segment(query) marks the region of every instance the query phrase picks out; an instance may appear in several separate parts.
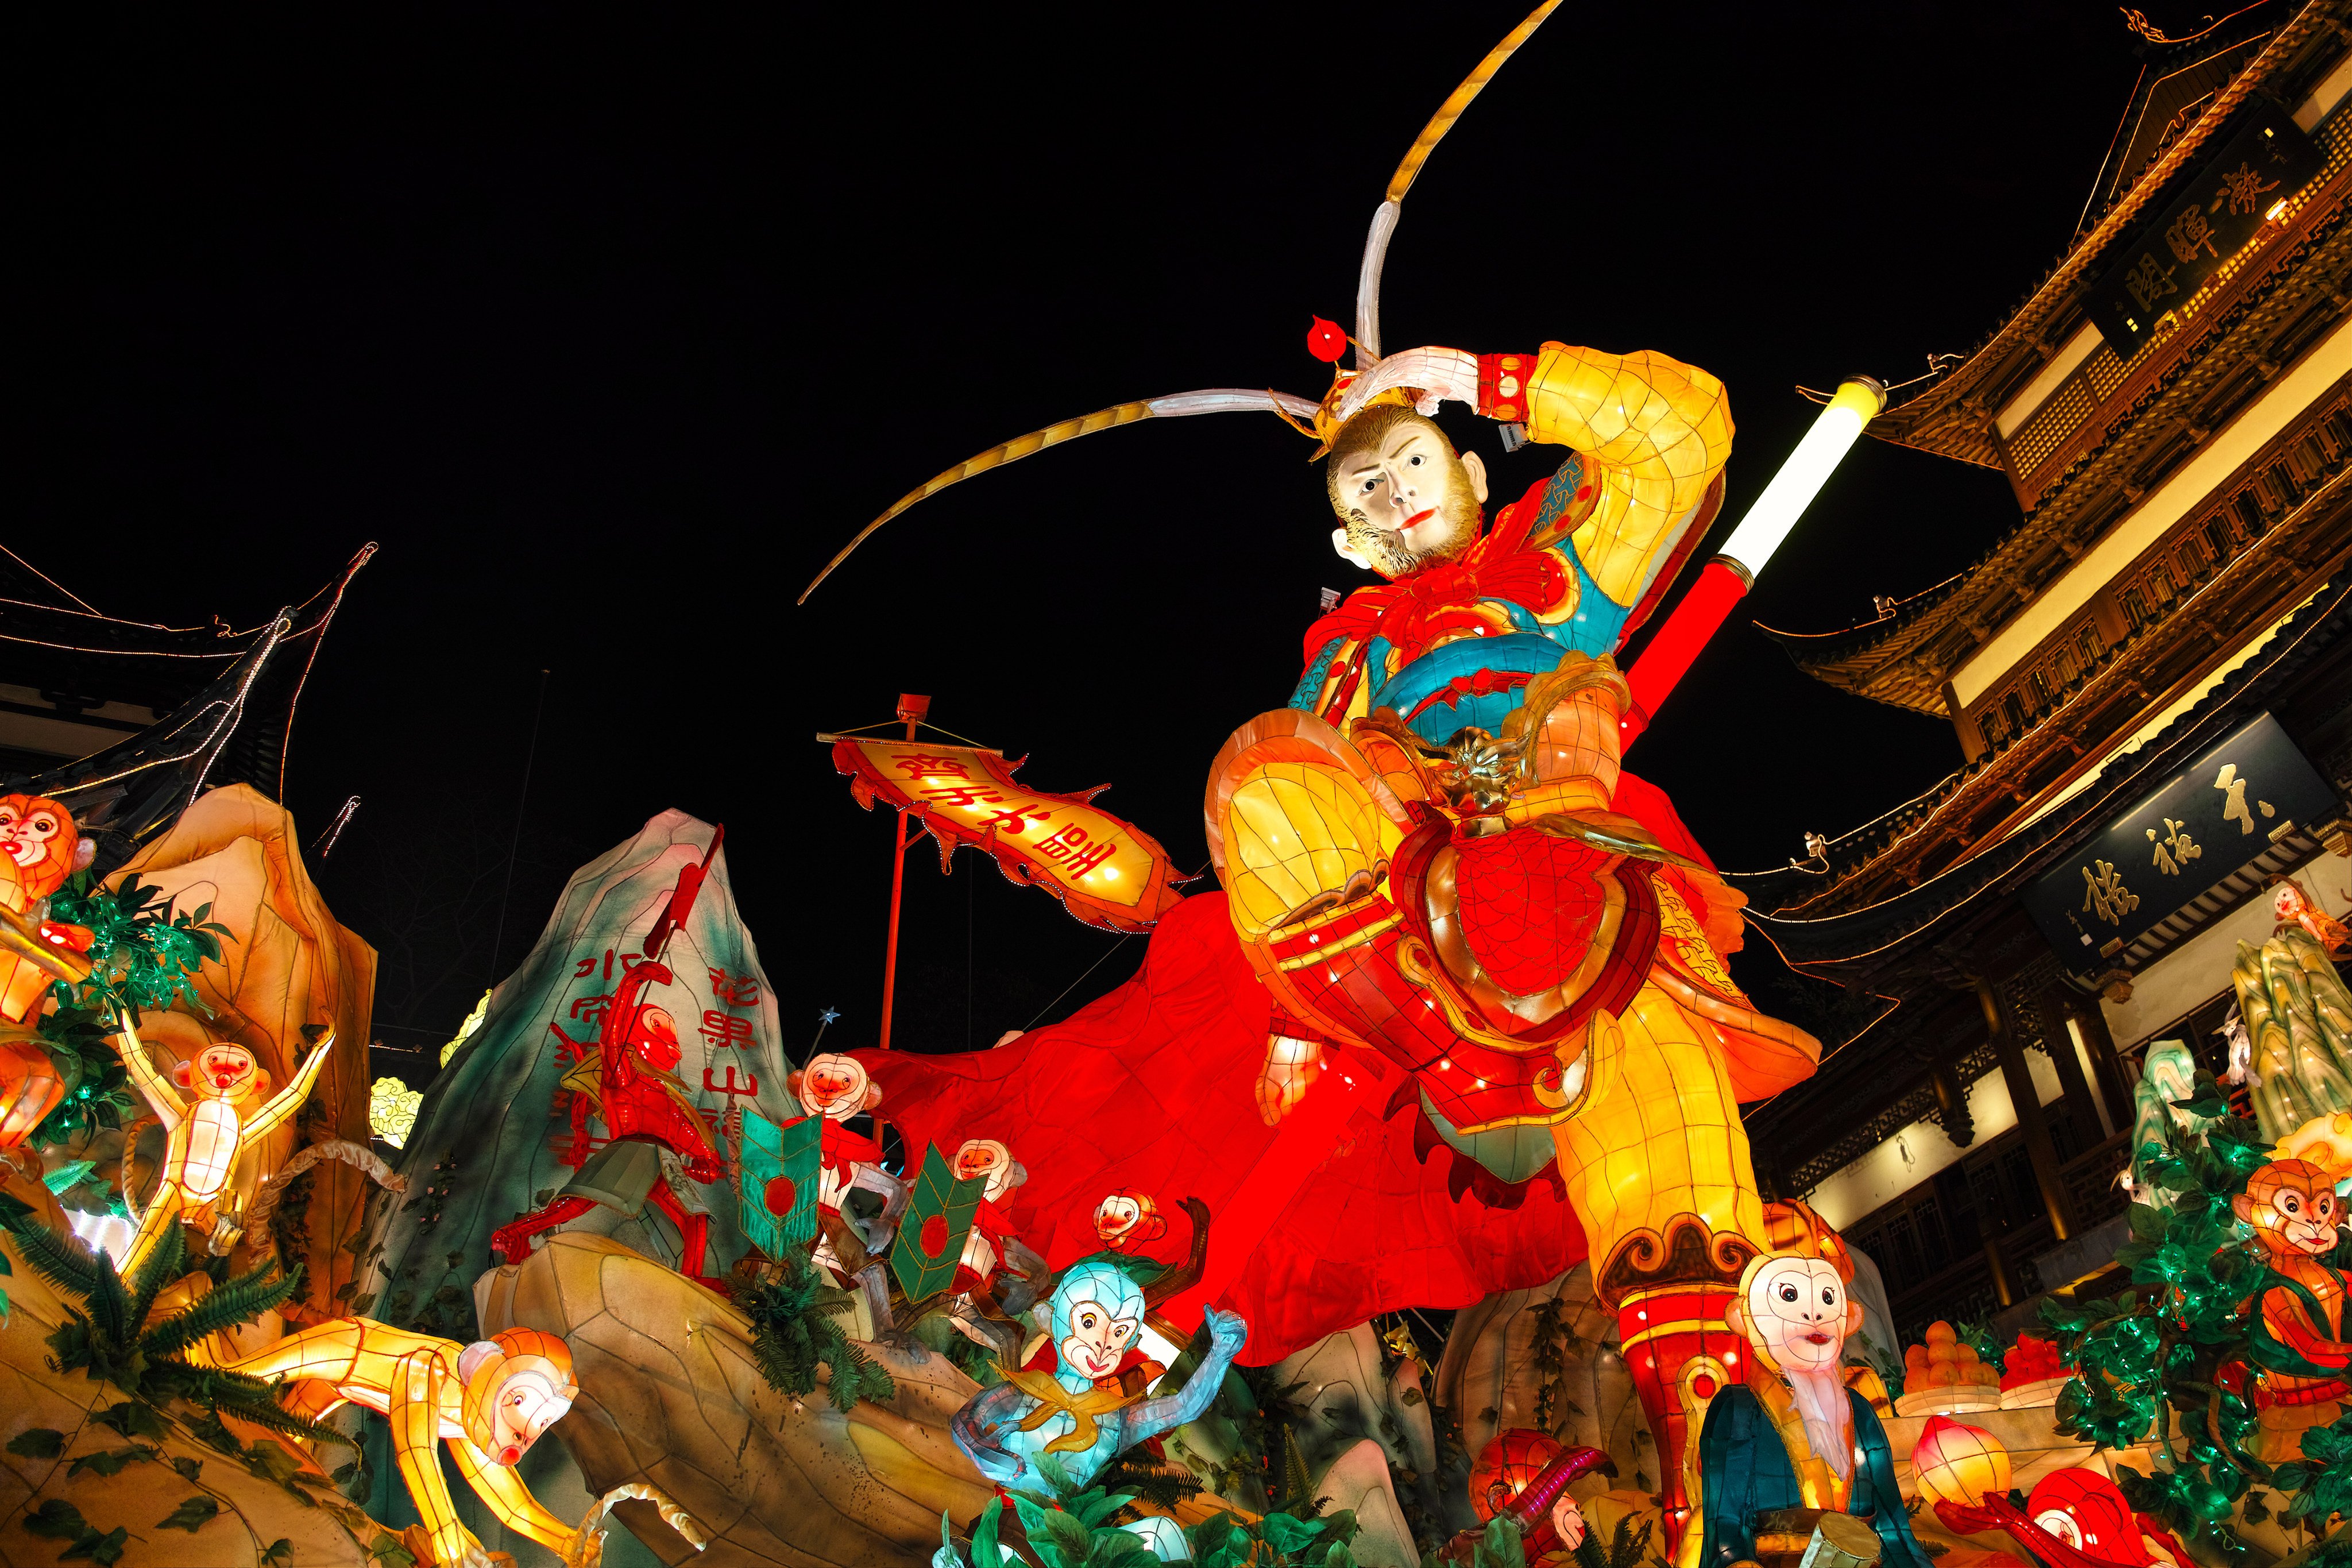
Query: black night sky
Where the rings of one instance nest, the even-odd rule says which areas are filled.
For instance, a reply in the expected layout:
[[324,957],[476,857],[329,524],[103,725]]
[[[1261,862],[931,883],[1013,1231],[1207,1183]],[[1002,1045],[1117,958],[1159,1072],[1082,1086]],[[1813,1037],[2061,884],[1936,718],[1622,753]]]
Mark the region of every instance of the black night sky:
[[[1103,801],[1199,867],[1206,764],[1232,728],[1287,698],[1318,590],[1368,580],[1336,558],[1308,445],[1268,416],[1150,422],[982,477],[898,519],[800,609],[797,592],[837,546],[906,489],[994,441],[1118,401],[1207,385],[1323,389],[1302,340],[1311,314],[1349,320],[1365,227],[1395,163],[1444,96],[1523,12],[1519,0],[1441,5],[774,8],[762,20],[551,7],[445,14],[149,13],[108,30],[21,37],[14,174],[19,500],[10,544],[107,613],[170,623],[253,622],[309,594],[375,539],[302,701],[289,788],[307,835],[354,792],[365,804],[320,879],[341,918],[386,952],[377,1014],[388,1045],[436,1044],[537,932],[568,872],[672,805],[727,826],[733,879],[799,1049],[822,1005],[843,1011],[828,1044],[870,1044],[877,1013],[890,826],[856,808],[813,734],[888,718],[896,692],[927,691],[941,725],[1021,755],[1041,788],[1115,784]],[[1792,389],[1861,370],[1897,383],[1980,341],[2067,242],[2139,65],[2113,5],[2028,4],[1564,7],[1502,73],[1423,171],[1387,265],[1388,346],[1660,348],[1722,375],[1738,424],[1727,532],[1811,417]],[[1631,756],[1727,867],[1769,865],[1924,788],[1959,759],[1949,726],[1814,685],[1747,623],[1830,630],[1958,570],[2017,519],[2000,475],[1864,442]],[[928,847],[909,857],[901,1045],[953,1049],[1071,1009],[1133,970],[1132,941],[1055,1003],[1114,942],[967,858],[944,880]],[[1490,425],[1448,415],[1514,496],[1542,470],[1541,449],[1502,457]],[[550,674],[502,938],[499,906],[543,667]]]

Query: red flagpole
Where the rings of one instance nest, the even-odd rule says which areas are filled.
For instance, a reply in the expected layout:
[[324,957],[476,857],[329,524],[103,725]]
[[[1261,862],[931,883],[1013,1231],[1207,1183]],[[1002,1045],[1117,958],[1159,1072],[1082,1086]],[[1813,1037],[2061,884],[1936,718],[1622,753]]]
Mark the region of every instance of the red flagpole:
[[[879,1049],[890,1049],[896,973],[904,876],[904,856],[908,842],[906,812],[898,812],[895,827],[894,866],[886,952],[886,964],[879,1031]],[[916,740],[920,720],[928,713],[929,696],[901,694],[895,715],[906,724],[906,739]]]

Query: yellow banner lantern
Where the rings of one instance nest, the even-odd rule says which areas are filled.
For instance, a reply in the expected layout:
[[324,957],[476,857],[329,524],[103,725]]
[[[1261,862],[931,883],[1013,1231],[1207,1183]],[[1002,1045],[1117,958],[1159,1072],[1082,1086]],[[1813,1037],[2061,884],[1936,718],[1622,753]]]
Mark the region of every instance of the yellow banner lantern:
[[938,840],[944,871],[956,847],[970,846],[992,856],[1008,879],[1050,891],[1084,923],[1122,932],[1146,931],[1181,898],[1166,851],[1154,839],[1119,818],[1087,803],[1107,785],[1071,795],[1044,794],[1013,780],[1021,763],[992,750],[914,741],[820,735],[832,743],[835,766],[850,776],[853,796],[869,810],[877,800],[911,816]]

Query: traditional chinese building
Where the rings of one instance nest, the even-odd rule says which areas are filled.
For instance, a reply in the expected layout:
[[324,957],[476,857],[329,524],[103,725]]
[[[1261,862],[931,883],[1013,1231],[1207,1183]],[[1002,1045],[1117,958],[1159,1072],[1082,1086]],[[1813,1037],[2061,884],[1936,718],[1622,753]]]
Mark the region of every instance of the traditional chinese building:
[[274,799],[282,798],[286,747],[302,684],[350,579],[374,552],[370,543],[327,585],[257,626],[237,629],[216,618],[207,625],[173,628],[102,615],[13,553],[0,555],[0,792],[23,791],[57,797],[98,840],[100,870],[120,863],[205,790],[244,781]]
[[1748,1115],[1766,1181],[1811,1199],[1881,1265],[1899,1329],[1984,1313],[2073,1280],[2111,1254],[2137,1055],[2151,1040],[2179,1037],[2218,1064],[2235,942],[2269,932],[2265,878],[2293,872],[2336,911],[2352,890],[2343,826],[2352,770],[2352,226],[2351,3],[2262,5],[2189,41],[2147,40],[2145,68],[2081,231],[2056,267],[1972,354],[1870,427],[1881,438],[2006,474],[2021,513],[1981,560],[1948,581],[1881,605],[1872,622],[1817,635],[1772,633],[1808,674],[1861,697],[1948,719],[1958,764],[1947,777],[1879,818],[1830,837],[1811,860],[1741,879],[1759,930],[1801,971],[1843,986],[1821,1073]]

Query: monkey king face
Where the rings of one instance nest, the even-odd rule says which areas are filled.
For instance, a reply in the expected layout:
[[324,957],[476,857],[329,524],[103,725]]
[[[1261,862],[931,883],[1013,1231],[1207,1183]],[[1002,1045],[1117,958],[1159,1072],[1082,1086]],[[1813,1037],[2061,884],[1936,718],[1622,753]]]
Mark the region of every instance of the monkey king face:
[[17,877],[30,898],[46,898],[57,891],[72,870],[89,865],[95,844],[83,844],[68,811],[48,798],[21,794],[0,795],[0,847],[15,864]]
[[1735,1300],[1726,1317],[1769,1362],[1790,1373],[1835,1373],[1846,1338],[1861,1326],[1860,1304],[1850,1302],[1837,1268],[1821,1258],[1767,1255],[1757,1259],[1747,1271],[1742,1296]]
[[1458,455],[1436,424],[1405,407],[1378,405],[1360,413],[1340,428],[1327,461],[1327,490],[1343,526],[1333,532],[1334,548],[1342,557],[1391,580],[1457,557],[1475,541],[1488,489],[1483,463],[1475,453]]
[[463,1414],[467,1437],[484,1455],[501,1467],[514,1467],[549,1427],[567,1414],[578,1393],[568,1347],[560,1338],[532,1330],[511,1329],[467,1346],[459,1357],[458,1374],[465,1386]]
[[881,1099],[880,1090],[873,1087],[865,1067],[850,1058],[832,1052],[815,1056],[804,1069],[793,1075],[790,1086],[807,1114],[843,1121],[868,1110]]
[[2256,1227],[2256,1239],[2273,1253],[2291,1252],[2323,1258],[2337,1245],[2338,1200],[2323,1169],[2302,1161],[2283,1159],[2262,1167],[2249,1180],[2246,1191],[2231,1201],[2236,1215]]

